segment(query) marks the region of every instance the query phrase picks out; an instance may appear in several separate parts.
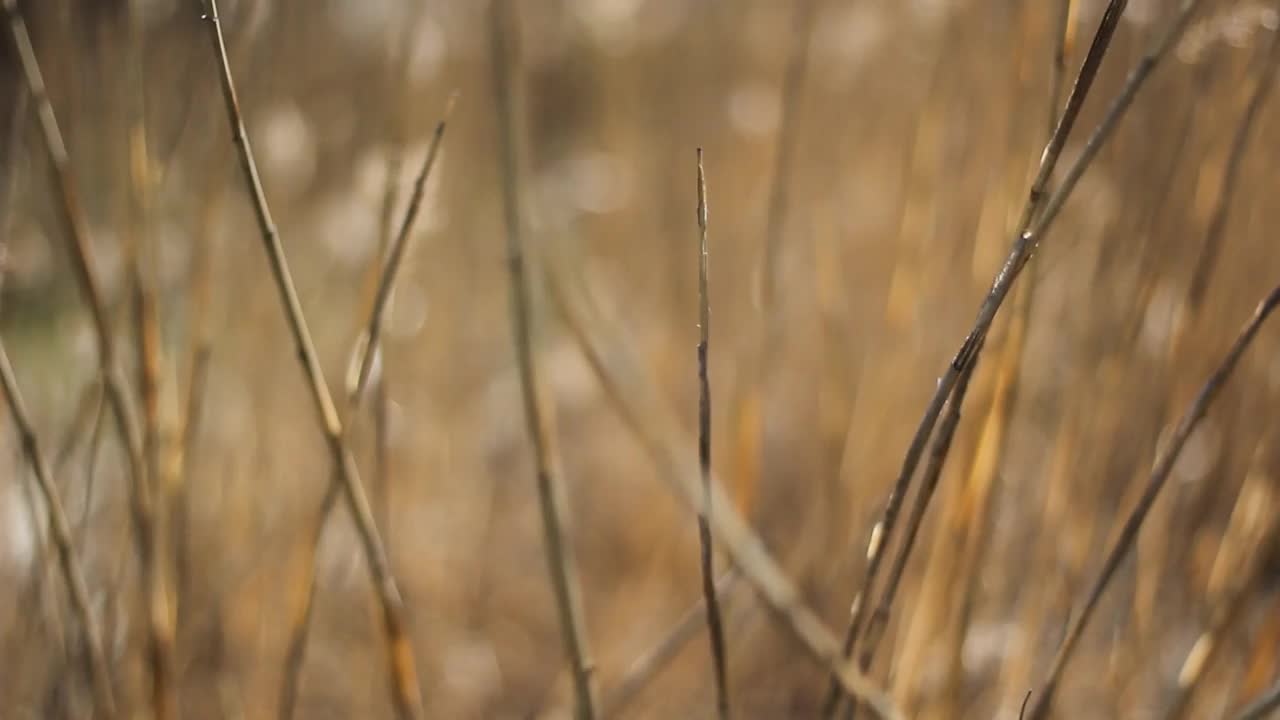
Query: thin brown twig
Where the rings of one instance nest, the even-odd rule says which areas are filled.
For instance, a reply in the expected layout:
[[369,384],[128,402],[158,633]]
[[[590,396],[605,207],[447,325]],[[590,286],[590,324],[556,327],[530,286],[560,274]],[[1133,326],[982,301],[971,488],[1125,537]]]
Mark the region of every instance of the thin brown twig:
[[1231,204],[1239,178],[1241,168],[1253,135],[1252,130],[1261,111],[1274,90],[1277,72],[1280,67],[1280,31],[1272,30],[1269,49],[1261,67],[1256,75],[1256,83],[1235,132],[1225,169],[1220,190],[1217,196],[1206,234],[1193,265],[1194,271],[1188,290],[1188,302],[1193,312],[1201,306],[1208,286],[1221,253],[1221,248]]
[[68,520],[48,465],[41,452],[37,438],[26,411],[11,364],[1,340],[0,342],[0,379],[9,409],[14,419],[24,453],[35,472],[38,485],[44,498],[48,521],[57,550],[63,576],[67,584],[73,607],[84,632],[86,649],[86,670],[93,691],[96,715],[107,718],[115,717],[116,709],[108,665],[104,654],[100,630],[91,610],[87,586],[78,557],[73,545]]
[[[613,689],[605,693],[603,705],[605,717],[616,717],[629,705],[663,668],[670,663],[695,635],[698,630],[707,626],[706,619],[707,607],[705,594],[688,609],[656,643],[632,661],[622,677]],[[716,595],[727,602],[741,575],[736,568],[731,567],[722,574],[715,584]]]
[[[386,260],[378,259],[380,270],[368,319],[355,344],[347,378],[346,416],[348,432],[367,393],[378,349],[382,320],[393,291],[400,266],[425,194],[425,187],[435,163],[456,98],[456,93],[448,101],[442,118],[437,124],[424,162],[415,181],[412,195],[396,236],[388,248]],[[308,642],[317,577],[314,565],[318,556],[317,548],[342,488],[336,475],[330,483],[314,521],[309,552],[304,563],[307,567],[297,611],[293,615],[278,713],[281,718],[292,718],[300,686],[300,675]]]
[[[1048,183],[1100,67],[1128,0],[1111,0],[1101,20],[1062,113],[1042,154],[1037,175],[1032,184],[1011,250],[981,306],[973,327],[943,374],[907,449],[900,472],[892,487],[881,518],[874,527],[867,550],[867,569],[851,611],[843,646],[845,656],[851,656],[862,631],[868,595],[878,575],[884,549],[892,537],[901,507],[945,403],[953,391],[962,371],[976,361],[977,349],[985,338],[1014,281],[1029,259],[1033,247],[1030,223],[1041,207],[1052,206],[1059,197],[1064,201],[1075,185],[1063,183],[1045,203]],[[831,718],[838,704],[839,690],[832,681],[826,696],[824,717]],[[1093,157],[1082,155],[1071,169],[1081,173]],[[1034,236],[1038,239],[1049,225],[1042,219]],[[1093,137],[1105,139],[1109,132],[1100,136],[1102,125]]]
[[518,366],[525,423],[533,453],[546,550],[564,648],[570,662],[575,692],[575,713],[578,720],[592,720],[597,714],[597,702],[578,578],[562,520],[567,505],[555,442],[553,408],[545,395],[534,349],[533,300],[521,229],[514,100],[511,75],[513,62],[518,62],[520,49],[516,44],[517,17],[511,0],[492,0],[489,10],[491,65],[498,126],[512,330],[516,362]]
[[719,717],[724,720],[730,716],[725,642],[722,618],[715,586],[713,547],[710,525],[712,510],[711,481],[711,402],[708,363],[709,345],[710,306],[708,280],[708,207],[702,148],[697,149],[697,220],[699,231],[699,320],[700,336],[697,348],[697,363],[699,384],[698,451],[703,494],[702,508],[698,515],[698,524],[701,552],[702,585],[709,635]]
[[136,409],[118,360],[111,325],[96,266],[87,221],[79,201],[70,160],[25,22],[15,0],[2,0],[8,28],[27,90],[37,113],[44,148],[51,166],[55,193],[60,201],[58,216],[62,223],[73,270],[83,298],[90,311],[97,348],[99,368],[117,427],[122,436],[130,483],[130,509],[135,542],[144,568],[149,565],[150,541],[153,512]]
[[[670,489],[695,514],[702,505],[701,472],[680,438],[665,429],[679,424],[660,420],[672,416],[671,410],[663,405],[646,374],[637,367],[636,354],[623,336],[604,337],[608,325],[595,314],[599,311],[573,278],[566,277],[561,262],[543,263],[552,300],[619,416],[631,431]],[[803,601],[797,589],[732,504],[719,481],[713,476],[711,486],[713,504],[724,509],[710,518],[713,533],[735,565],[759,595],[773,615],[826,671],[835,673],[846,692],[865,701],[880,718],[903,718],[888,694],[843,657],[837,637]]]
[[1185,443],[1219,393],[1263,323],[1280,302],[1280,286],[1277,286],[1261,301],[1220,364],[1209,378],[1178,423],[1164,451],[1157,457],[1146,486],[1137,504],[1129,514],[1117,538],[1110,548],[1103,565],[1089,591],[1079,612],[1070,622],[1029,717],[1033,720],[1043,720],[1048,714],[1061,676],[1095,608],[1119,565],[1133,545],[1143,522],[1163,487]]
[[357,409],[368,383],[378,346],[385,313],[425,194],[426,185],[436,161],[447,125],[456,102],[456,92],[448,100],[441,118],[435,127],[426,157],[415,180],[409,204],[397,234],[389,248],[379,278],[372,306],[363,332],[357,344],[358,350],[353,381],[347,384],[349,410]]
[[371,510],[354,458],[346,444],[342,422],[324,378],[319,359],[306,322],[278,232],[271,215],[239,107],[215,0],[207,0],[205,17],[219,73],[223,97],[236,149],[272,273],[274,284],[281,298],[288,324],[333,463],[339,475],[359,536],[382,610],[383,629],[387,640],[393,700],[400,717],[419,718],[424,714],[414,656],[404,617],[404,605]]

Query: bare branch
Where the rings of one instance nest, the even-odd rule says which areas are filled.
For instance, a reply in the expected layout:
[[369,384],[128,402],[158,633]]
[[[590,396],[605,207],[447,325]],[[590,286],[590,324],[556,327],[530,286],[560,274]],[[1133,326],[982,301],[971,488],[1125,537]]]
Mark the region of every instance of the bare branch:
[[713,560],[713,544],[710,526],[712,511],[711,476],[711,402],[708,363],[709,343],[710,307],[708,281],[708,209],[705,176],[703,165],[703,152],[700,147],[697,151],[697,218],[700,239],[699,268],[699,320],[700,336],[697,352],[699,386],[698,445],[699,463],[703,493],[702,508],[698,515],[698,523],[701,551],[700,556],[703,588],[717,698],[717,709],[721,720],[729,718],[729,701],[724,631],[719,604],[716,594]]
[[493,0],[489,8],[491,61],[498,122],[510,292],[512,331],[520,382],[526,427],[533,452],[548,563],[558,611],[563,641],[573,674],[577,720],[590,720],[596,716],[596,700],[578,580],[572,557],[572,549],[566,541],[562,519],[567,505],[555,442],[553,407],[546,398],[534,350],[533,304],[530,280],[526,272],[525,251],[521,230],[517,152],[515,133],[515,112],[511,74],[513,61],[518,63],[519,53],[515,32],[517,20],[514,7],[509,0]]
[[116,710],[109,669],[103,650],[100,631],[91,611],[86,582],[73,544],[68,520],[46,461],[41,453],[37,438],[26,411],[9,358],[2,342],[0,342],[0,381],[18,432],[23,450],[35,473],[38,485],[44,498],[53,539],[57,549],[61,569],[71,597],[73,607],[84,632],[86,645],[86,669],[92,688],[98,716],[106,718],[115,717]]
[[423,711],[415,661],[404,618],[404,607],[353,456],[346,444],[343,427],[324,377],[288,265],[280,238],[271,215],[239,107],[218,15],[216,0],[207,0],[205,18],[219,70],[222,91],[232,135],[272,273],[322,430],[354,519],[381,606],[391,672],[393,699],[399,714],[407,718],[421,718]]

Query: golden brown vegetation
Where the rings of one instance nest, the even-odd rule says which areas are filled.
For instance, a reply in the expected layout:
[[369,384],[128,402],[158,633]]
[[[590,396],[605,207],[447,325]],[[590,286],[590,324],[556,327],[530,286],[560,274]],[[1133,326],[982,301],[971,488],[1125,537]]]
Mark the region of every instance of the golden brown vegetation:
[[6,0],[0,55],[0,374],[6,399],[0,432],[0,718],[977,717],[1260,718],[1275,710],[1280,679],[1280,332],[1263,322],[1280,298],[1276,162],[1280,5],[1270,0],[985,0],[697,2],[693,0],[222,0]]

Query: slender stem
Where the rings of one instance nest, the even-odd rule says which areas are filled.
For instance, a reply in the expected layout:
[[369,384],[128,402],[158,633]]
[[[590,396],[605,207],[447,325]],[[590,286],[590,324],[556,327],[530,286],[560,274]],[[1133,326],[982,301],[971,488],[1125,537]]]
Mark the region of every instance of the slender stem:
[[562,519],[566,505],[555,442],[551,407],[545,396],[535,357],[532,291],[525,264],[525,251],[521,232],[513,90],[511,79],[511,66],[519,57],[515,34],[517,28],[514,5],[508,0],[493,0],[490,7],[490,50],[499,135],[507,259],[509,275],[512,330],[516,361],[519,371],[524,418],[533,453],[547,556],[565,650],[568,655],[573,675],[578,720],[590,720],[596,716],[596,700],[578,580],[573,565],[571,548],[566,540]]
[[[677,423],[661,421],[673,414],[659,399],[660,394],[639,367],[634,350],[623,336],[604,337],[612,325],[599,319],[597,308],[581,288],[570,286],[560,262],[546,267],[552,299],[608,398],[653,463],[673,494],[695,513],[702,507],[701,471],[678,436],[665,430]],[[781,625],[797,639],[805,651],[826,670],[835,674],[846,692],[865,701],[877,716],[887,719],[903,717],[888,694],[843,657],[837,637],[803,601],[797,589],[763,543],[730,502],[720,482],[712,477],[711,490],[715,506],[722,509],[709,518],[713,533],[729,557]]]
[[975,365],[971,364],[960,377],[934,439],[929,460],[923,472],[920,486],[906,522],[902,544],[892,562],[877,606],[869,618],[859,662],[860,668],[865,672],[869,669],[890,617],[891,609],[907,565],[913,551],[926,512],[933,497],[946,462],[961,415],[961,411]]
[[373,303],[361,340],[358,345],[360,349],[354,383],[348,383],[348,403],[351,410],[357,409],[367,386],[380,336],[385,313],[425,194],[426,185],[437,158],[448,121],[452,114],[456,99],[455,94],[450,96],[442,117],[436,126],[424,162],[415,180],[409,204],[396,236],[389,248],[378,282]]
[[102,293],[87,223],[79,201],[70,161],[26,26],[15,0],[2,0],[10,37],[14,46],[25,84],[37,113],[44,147],[53,170],[53,179],[60,206],[58,216],[63,225],[73,268],[84,299],[90,310],[98,353],[99,368],[105,385],[108,400],[123,440],[131,484],[130,490],[131,512],[136,542],[145,564],[149,546],[151,507],[139,424],[131,393],[119,364],[107,309]]
[[1059,101],[1066,68],[1066,59],[1071,50],[1074,37],[1073,17],[1076,0],[1059,0],[1058,13],[1055,19],[1053,52],[1051,56],[1048,125],[1048,131],[1051,137],[1056,129],[1059,118]]
[[[1048,183],[1102,62],[1126,4],[1126,0],[1110,0],[1062,113],[1042,154],[1038,174],[1032,184],[1012,248],[980,308],[973,327],[939,380],[905,455],[901,470],[890,492],[882,518],[874,528],[867,552],[867,570],[858,595],[860,599],[853,603],[843,646],[845,655],[851,655],[862,630],[868,596],[878,574],[883,557],[883,550],[891,539],[901,507],[939,416],[959,377],[968,365],[976,361],[977,349],[985,338],[1014,281],[1029,259],[1034,246],[1028,227],[1045,200]],[[832,682],[825,705],[829,719],[837,704],[831,697],[839,693]],[[1065,199],[1073,187],[1063,184],[1047,201],[1051,206],[1057,198]],[[1092,158],[1081,157],[1072,169],[1082,172]],[[1048,223],[1042,220],[1042,227],[1047,228]]]
[[86,649],[86,669],[93,692],[97,717],[114,718],[116,710],[109,669],[104,653],[100,631],[91,609],[86,582],[73,544],[68,520],[48,465],[42,454],[18,387],[14,372],[2,341],[0,341],[0,379],[9,409],[15,421],[23,450],[35,473],[39,488],[44,498],[52,535],[57,551],[63,576],[68,587],[73,607],[84,630]]
[[[456,94],[450,97],[441,120],[437,124],[425,159],[415,181],[412,195],[396,236],[388,246],[384,260],[382,256],[377,259],[379,270],[369,317],[355,344],[347,381],[346,413],[348,432],[367,393],[379,345],[383,317],[392,295],[400,267],[425,195],[425,187],[436,162],[448,121],[455,103]],[[315,594],[316,572],[313,566],[318,554],[316,550],[342,488],[341,480],[335,475],[330,482],[310,534],[312,545],[306,560],[307,568],[297,611],[293,614],[278,712],[279,718],[292,718],[300,686],[300,675],[305,657],[312,615],[312,604]],[[379,443],[378,478],[386,468],[385,447]],[[378,393],[385,393],[385,387],[379,384]],[[383,512],[382,522],[386,524],[387,516]]]
[[697,359],[699,386],[698,451],[703,493],[702,508],[698,515],[698,524],[701,552],[702,583],[717,696],[717,710],[721,720],[729,718],[729,695],[727,677],[727,662],[722,617],[716,593],[713,559],[713,544],[710,526],[712,511],[711,472],[711,402],[708,366],[710,311],[708,280],[708,208],[702,148],[697,149],[697,219],[699,230],[699,317],[700,339],[697,348]]
[[382,610],[384,630],[387,639],[393,699],[400,717],[417,719],[424,714],[412,647],[405,624],[403,603],[352,454],[346,444],[342,424],[324,377],[287,262],[279,235],[271,216],[239,107],[218,15],[216,0],[207,0],[205,17],[216,60],[233,141],[248,189],[275,285],[284,307],[287,321],[331,456],[359,534]]
[[128,466],[130,507],[134,538],[143,568],[152,567],[152,536],[154,515],[136,410],[124,375],[119,365],[109,318],[93,254],[88,224],[79,201],[70,160],[25,22],[15,0],[2,0],[8,28],[25,84],[38,116],[43,144],[51,166],[55,192],[60,202],[58,216],[64,227],[64,235],[78,285],[91,314],[98,355],[99,371],[105,385],[108,401],[122,437]]
[[[603,715],[610,717],[619,716],[623,710],[649,683],[654,677],[676,657],[679,652],[694,636],[699,628],[706,627],[707,604],[705,595],[690,607],[656,643],[630,663],[626,672],[613,689],[605,694]],[[740,577],[738,570],[732,567],[723,573],[715,585],[716,596],[726,599]]]
[[1252,130],[1261,111],[1274,90],[1277,71],[1280,66],[1280,32],[1272,30],[1268,52],[1257,74],[1255,86],[1237,127],[1230,150],[1221,186],[1206,234],[1198,254],[1188,292],[1188,301],[1192,309],[1198,309],[1201,305],[1221,252],[1221,248],[1231,204],[1239,178],[1241,168],[1253,135]]
[[1119,565],[1132,547],[1142,524],[1164,485],[1185,443],[1219,393],[1263,323],[1280,302],[1280,286],[1276,286],[1258,305],[1253,315],[1238,336],[1223,360],[1204,385],[1177,425],[1165,449],[1157,458],[1143,493],[1126,520],[1118,537],[1109,550],[1101,570],[1091,587],[1079,612],[1070,623],[1044,683],[1028,717],[1032,720],[1042,720],[1048,716],[1058,682],[1094,610]]

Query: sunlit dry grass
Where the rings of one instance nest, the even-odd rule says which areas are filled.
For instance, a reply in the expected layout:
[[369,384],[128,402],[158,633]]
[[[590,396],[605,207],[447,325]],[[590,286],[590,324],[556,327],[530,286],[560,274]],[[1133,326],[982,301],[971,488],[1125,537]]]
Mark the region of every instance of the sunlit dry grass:
[[[733,718],[821,717],[831,670],[813,658],[843,633],[869,572],[868,551],[917,426],[1019,229],[1043,152],[1108,2],[555,0],[513,2],[512,33],[493,53],[487,2],[222,0],[219,11],[240,107],[321,372],[313,385],[301,370],[230,129],[202,2],[19,2],[68,155],[61,175],[7,28],[0,52],[0,237],[4,277],[0,329],[38,448],[7,411],[0,422],[0,718],[87,718],[111,698],[123,716],[242,717],[388,717],[415,713],[404,689],[420,684],[424,717],[457,718],[598,717],[713,717],[718,689],[703,615],[698,522],[698,223],[694,149],[703,148],[709,202],[708,263],[714,548]],[[1154,462],[1257,304],[1280,280],[1275,189],[1277,5],[1269,0],[1203,0],[1076,185],[994,323],[963,398],[937,407],[950,452],[925,444],[871,589],[855,661],[907,717],[1014,718],[1035,711],[1046,674],[1145,489],[1160,491],[1083,631],[1053,696],[1056,717],[1233,718],[1280,681],[1277,401],[1280,397],[1280,332],[1265,324],[1161,481]],[[1127,2],[1047,188],[1051,196],[1180,2]],[[380,541],[402,599],[407,645],[388,656],[388,592],[371,593],[366,557]],[[381,540],[326,497],[346,446]],[[573,610],[572,573],[549,575],[543,537],[562,533],[582,597]],[[93,687],[84,615],[94,619],[111,687]],[[559,531],[549,525],[534,468],[563,485]],[[339,426],[316,422],[316,390],[334,389]],[[511,311],[527,312],[528,369],[518,363]],[[491,57],[507,58],[512,106],[503,110]],[[511,302],[512,247],[523,252],[522,302]],[[44,463],[62,505],[46,505],[35,469]],[[446,136],[436,129],[456,92]],[[501,158],[507,121],[514,161]]]

